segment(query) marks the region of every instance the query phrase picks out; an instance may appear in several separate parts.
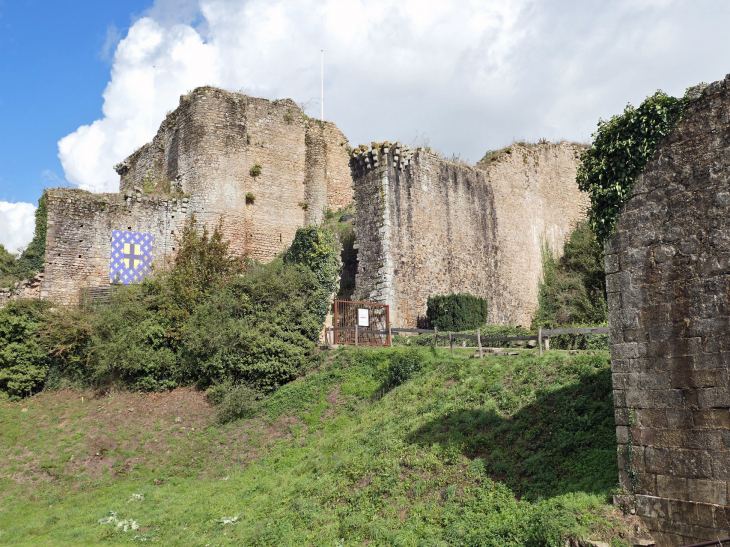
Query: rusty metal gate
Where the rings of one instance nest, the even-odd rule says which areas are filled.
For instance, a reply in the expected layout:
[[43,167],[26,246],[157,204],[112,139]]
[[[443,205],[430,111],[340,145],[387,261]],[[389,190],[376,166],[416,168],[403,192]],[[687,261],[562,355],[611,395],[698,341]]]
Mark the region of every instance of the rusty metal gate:
[[384,304],[336,300],[334,307],[334,344],[344,344],[378,346],[390,346],[389,321],[389,306]]

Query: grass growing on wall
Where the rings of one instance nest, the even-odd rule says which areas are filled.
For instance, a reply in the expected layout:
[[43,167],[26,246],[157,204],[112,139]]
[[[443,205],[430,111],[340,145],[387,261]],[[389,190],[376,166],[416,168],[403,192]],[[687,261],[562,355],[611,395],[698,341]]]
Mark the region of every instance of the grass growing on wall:
[[[606,504],[618,478],[609,364],[607,354],[570,356],[560,352],[539,356],[489,357],[482,360],[448,357],[448,350],[411,349],[373,350],[350,348],[316,358],[308,374],[262,400],[255,415],[221,426],[201,393],[185,391],[147,397],[115,392],[99,397],[90,392],[47,392],[28,401],[0,405],[0,486],[0,531],[4,544],[96,545],[145,540],[177,545],[405,545],[562,546],[564,537],[601,538],[617,547],[629,524]],[[112,514],[124,526],[101,522]],[[401,385],[391,385],[395,366]]]

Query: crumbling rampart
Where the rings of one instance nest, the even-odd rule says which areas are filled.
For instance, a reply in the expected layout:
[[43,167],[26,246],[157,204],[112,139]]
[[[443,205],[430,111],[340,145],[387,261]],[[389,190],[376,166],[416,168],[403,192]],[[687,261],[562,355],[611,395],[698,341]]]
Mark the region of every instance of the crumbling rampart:
[[563,243],[587,209],[589,198],[578,190],[575,180],[579,149],[569,144],[513,145],[488,165],[469,166],[445,160],[424,149],[413,150],[400,144],[375,144],[356,148],[351,162],[357,211],[355,228],[359,247],[356,298],[389,304],[394,326],[414,326],[424,320],[428,295],[466,292],[489,299],[489,323],[529,325],[537,303],[537,288],[541,270],[541,247],[546,242],[559,255]]
[[333,123],[309,120],[291,100],[268,101],[205,86],[181,97],[179,107],[167,115],[154,139],[115,167],[120,176],[120,194],[98,194],[62,189],[49,192],[46,275],[41,292],[42,297],[65,302],[77,302],[79,289],[109,285],[110,249],[112,232],[118,230],[148,234],[153,237],[152,264],[160,268],[173,253],[179,233],[186,218],[193,215],[200,224],[212,227],[222,221],[224,234],[234,252],[265,262],[270,261],[290,244],[298,227],[319,222],[327,208],[335,210],[345,208],[353,199],[346,138]]
[[672,547],[730,536],[728,507],[730,480],[730,153],[730,75],[725,80],[693,89],[679,125],[661,142],[619,214],[616,231],[605,247],[613,380],[621,485],[630,497],[634,495],[638,515],[644,519],[659,547]]

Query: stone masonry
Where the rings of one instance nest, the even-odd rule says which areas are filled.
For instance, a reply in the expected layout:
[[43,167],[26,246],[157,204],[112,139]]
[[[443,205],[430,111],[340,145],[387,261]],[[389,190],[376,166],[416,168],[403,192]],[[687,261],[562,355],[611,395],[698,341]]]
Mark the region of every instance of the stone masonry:
[[413,150],[398,143],[387,143],[356,147],[351,161],[357,209],[355,228],[359,248],[355,298],[390,304],[391,321],[395,327],[413,327],[424,322],[427,298],[432,295],[465,292],[486,298],[489,303],[489,323],[529,325],[537,305],[537,289],[542,267],[541,250],[545,242],[559,255],[565,240],[585,214],[589,203],[588,197],[578,190],[575,179],[580,149],[568,144],[513,145],[488,165],[469,166],[445,160],[424,149]]
[[674,131],[661,142],[620,213],[615,233],[605,247],[614,395],[621,485],[627,494],[635,494],[637,514],[644,519],[659,547],[672,547],[730,536],[730,389],[728,368],[730,364],[730,75],[725,80],[692,89],[682,119]]
[[[153,264],[161,268],[174,254],[178,236],[188,218],[193,215],[199,223],[211,227],[222,221],[224,234],[235,252],[265,262],[270,261],[290,244],[298,227],[319,223],[325,209],[340,210],[352,202],[352,184],[346,138],[333,123],[309,120],[292,100],[269,101],[204,86],[180,98],[180,107],[167,115],[154,139],[115,167],[121,178],[119,194],[93,194],[79,190],[55,189],[48,193],[48,227],[45,275],[41,288],[41,297],[67,303],[78,301],[80,288],[107,286],[112,230],[123,230],[149,233],[154,236]],[[259,175],[252,171],[255,165],[260,167]]]

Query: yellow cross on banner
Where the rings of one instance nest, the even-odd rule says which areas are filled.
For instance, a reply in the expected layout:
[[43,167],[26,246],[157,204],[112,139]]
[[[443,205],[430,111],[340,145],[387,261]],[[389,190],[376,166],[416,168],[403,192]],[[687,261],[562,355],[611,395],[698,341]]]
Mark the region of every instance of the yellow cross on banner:
[[127,269],[136,269],[139,264],[141,264],[142,255],[141,250],[139,244],[133,244],[125,243],[123,250],[123,261]]

